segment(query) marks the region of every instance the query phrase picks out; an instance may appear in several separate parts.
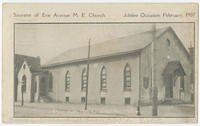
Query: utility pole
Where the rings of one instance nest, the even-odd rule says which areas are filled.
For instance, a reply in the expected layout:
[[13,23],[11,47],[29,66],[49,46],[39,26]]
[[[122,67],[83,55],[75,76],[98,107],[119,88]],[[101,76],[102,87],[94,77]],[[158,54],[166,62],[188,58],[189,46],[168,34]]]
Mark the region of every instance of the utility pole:
[[141,114],[140,109],[141,95],[141,54],[140,52],[139,61],[139,89],[138,87],[139,91],[138,101],[136,113],[139,117]]
[[151,50],[152,54],[151,52],[151,62],[152,68],[151,66],[152,70],[152,80],[151,78],[152,84],[152,116],[157,116],[157,110],[158,112],[157,107],[157,98],[158,92],[155,80],[155,74],[156,76],[155,71],[156,71],[154,67],[155,63],[154,65],[155,52],[155,48],[156,34],[156,25],[154,22],[153,27],[153,38]]
[[90,56],[90,38],[89,41],[88,50],[88,54],[87,67],[87,81],[86,90],[85,103],[85,110],[87,110],[88,96],[88,90],[89,76],[89,70]]

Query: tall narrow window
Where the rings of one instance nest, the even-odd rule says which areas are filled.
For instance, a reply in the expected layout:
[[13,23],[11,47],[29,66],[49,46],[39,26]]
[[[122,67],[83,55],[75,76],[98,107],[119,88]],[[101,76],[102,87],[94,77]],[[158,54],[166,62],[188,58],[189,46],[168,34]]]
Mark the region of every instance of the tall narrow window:
[[101,80],[100,85],[100,90],[103,91],[107,91],[107,75],[105,66],[103,66],[103,68],[101,70],[101,76],[100,74],[101,78],[99,79],[101,79],[100,82]]
[[82,91],[86,91],[87,81],[87,72],[85,68],[84,68],[82,72],[82,76],[81,89]]
[[37,81],[35,81],[34,86],[34,93],[38,92],[37,91]]
[[51,72],[49,75],[49,91],[52,92],[53,90],[53,76]]
[[22,80],[22,91],[25,92],[26,92],[26,80],[27,80],[25,75],[23,75]]
[[129,65],[130,64],[126,64],[125,68],[124,69],[124,91],[131,91],[131,69]]
[[169,39],[166,39],[168,47],[171,45],[169,44],[171,44]]
[[70,74],[68,70],[65,75],[65,91],[68,92],[70,91]]
[[180,81],[180,87],[184,92],[184,76],[181,76]]

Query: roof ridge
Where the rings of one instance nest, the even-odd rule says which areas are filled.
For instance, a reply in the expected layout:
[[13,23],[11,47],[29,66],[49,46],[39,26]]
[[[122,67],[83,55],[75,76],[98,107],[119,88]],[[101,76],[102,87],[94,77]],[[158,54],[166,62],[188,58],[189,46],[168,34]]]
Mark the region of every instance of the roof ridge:
[[[93,44],[89,45],[91,46],[94,45],[92,46],[96,45],[108,42],[108,41],[112,41],[113,40],[125,38],[129,36],[134,36],[140,34],[151,32],[154,30],[148,30],[150,31],[138,32],[140,33],[130,34],[125,36],[117,37],[112,39],[106,40],[102,42],[100,42]],[[66,52],[71,50],[78,49],[85,47],[89,47],[86,45],[82,45],[84,46],[74,47],[76,48],[71,48],[59,54],[60,55]],[[172,26],[165,26],[167,27],[160,28],[156,30],[157,32],[157,30],[166,29],[166,30]]]
[[[112,51],[110,52],[109,53],[116,53],[116,51],[122,52],[125,51],[130,50],[130,45],[131,42],[132,44],[132,37],[136,36],[138,36],[134,38],[136,38],[135,44],[137,45],[131,50],[139,49],[137,48],[143,48],[144,45],[145,47],[145,43],[149,43],[143,37],[139,37],[138,35],[145,35],[145,34],[149,35],[153,30],[147,30],[149,31],[145,31],[133,34],[129,34],[125,36],[113,38],[113,39],[106,40],[102,42],[94,43],[96,44],[91,44],[91,49],[96,49],[98,46],[101,48],[104,46],[107,46],[106,43],[113,44],[111,43],[116,42],[121,43],[122,40],[127,38],[128,39],[124,41],[128,41],[128,45],[125,47],[121,49],[117,49],[119,48],[119,46],[115,47],[113,52]],[[67,49],[67,50],[57,55],[45,63],[44,64],[44,65],[51,64],[56,62],[60,62],[62,60],[66,60],[68,55],[73,55],[73,58],[78,58],[76,57],[83,58],[83,56],[76,56],[78,55],[76,51],[79,50],[84,50],[89,46],[84,45],[79,47],[73,48]],[[157,32],[161,31],[158,36],[165,32],[166,30],[170,28],[170,26],[165,26],[167,27],[161,27],[163,28],[156,29],[156,33]],[[106,53],[106,50],[105,52],[99,51],[101,50],[96,50],[98,54],[102,54]],[[75,51],[74,53],[71,51]],[[67,60],[71,60],[70,58]],[[142,41],[143,43],[143,44],[141,43]],[[108,49],[107,52],[107,54],[108,53]],[[128,49],[123,49],[126,48]],[[131,41],[130,39],[131,37]],[[148,41],[150,42],[152,41]],[[99,46],[103,46],[101,47]],[[92,55],[91,57],[93,57]],[[138,40],[139,39],[141,40]]]
[[25,55],[17,53],[14,54],[17,55],[30,58],[38,58],[40,56],[35,56],[37,57],[33,56]]

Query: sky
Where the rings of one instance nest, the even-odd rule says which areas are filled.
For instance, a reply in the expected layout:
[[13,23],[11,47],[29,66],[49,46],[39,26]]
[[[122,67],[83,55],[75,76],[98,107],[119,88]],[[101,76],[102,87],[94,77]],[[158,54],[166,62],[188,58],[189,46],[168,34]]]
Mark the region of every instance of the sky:
[[[121,37],[142,32],[148,31],[152,29],[152,24],[148,23],[135,23],[131,24],[15,24],[15,53],[29,56],[33,56],[35,57],[40,56],[42,65],[63,52],[69,49],[73,48],[77,48],[81,46],[87,46],[90,38],[92,44],[103,42],[107,40],[114,39],[118,37]],[[172,27],[186,48],[187,49],[194,46],[194,24],[190,23],[157,23],[155,28],[160,28],[168,26]]]

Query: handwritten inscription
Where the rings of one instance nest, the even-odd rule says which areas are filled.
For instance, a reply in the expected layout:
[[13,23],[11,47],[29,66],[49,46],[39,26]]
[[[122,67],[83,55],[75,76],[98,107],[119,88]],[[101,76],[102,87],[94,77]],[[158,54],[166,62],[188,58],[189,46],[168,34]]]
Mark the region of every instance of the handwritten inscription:
[[[36,17],[45,18],[104,18],[108,16],[106,14],[102,12],[103,13],[87,12],[89,13],[84,12],[80,12],[64,13],[56,13],[58,12],[52,13],[45,12],[29,13],[18,13],[14,12],[13,15],[13,17],[17,18],[38,18]],[[183,13],[173,13],[169,12],[155,13],[141,12],[137,13],[133,12],[124,12],[126,13],[122,13],[122,17],[127,18],[181,18],[186,17],[191,18],[196,16],[197,15],[193,12],[185,12],[185,14]]]
[[14,17],[32,17],[32,14],[28,13],[15,13],[14,11],[13,16]]
[[148,13],[142,12],[140,13],[124,13],[123,17],[137,17],[135,18],[140,17],[147,17],[145,18],[149,17],[147,18],[160,17],[183,17],[183,14],[171,13],[167,12],[159,13]]
[[69,18],[67,17],[78,18],[84,18],[86,17],[93,18],[91,17],[96,18],[102,18],[106,17],[106,14],[104,13],[96,13],[92,12],[88,13],[83,12],[79,13],[80,12],[66,13],[55,13],[39,12],[34,14],[28,13],[15,13],[14,11],[13,16],[14,17],[35,17],[50,18],[63,18],[61,17],[66,18],[66,17]]

